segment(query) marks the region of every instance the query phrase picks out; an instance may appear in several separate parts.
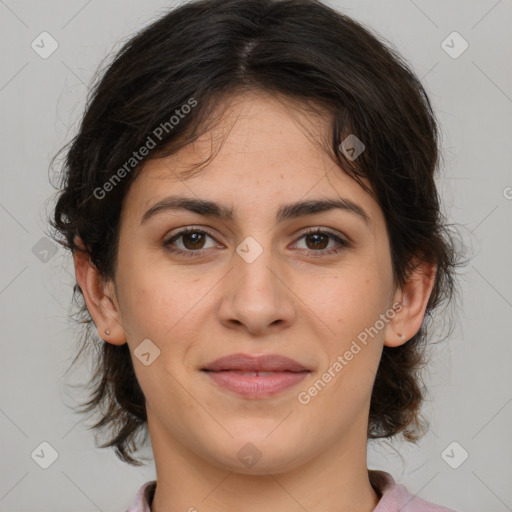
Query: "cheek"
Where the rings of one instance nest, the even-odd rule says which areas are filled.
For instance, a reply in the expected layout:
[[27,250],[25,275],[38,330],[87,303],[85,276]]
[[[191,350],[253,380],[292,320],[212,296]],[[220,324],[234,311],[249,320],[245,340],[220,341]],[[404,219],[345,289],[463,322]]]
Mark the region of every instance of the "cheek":
[[[136,343],[138,339],[157,337],[162,327],[169,329],[172,318],[181,301],[177,301],[177,284],[170,276],[163,275],[153,263],[135,254],[126,252],[120,253],[117,277],[123,323],[129,341]],[[166,326],[161,326],[160,322],[165,322]],[[180,295],[183,295],[183,290],[180,290]]]
[[338,269],[335,275],[331,273],[316,277],[310,282],[302,281],[302,290],[299,295],[308,299],[304,301],[318,318],[323,320],[330,329],[330,336],[340,342],[345,342],[352,336],[356,336],[363,329],[373,324],[386,309],[388,303],[390,291],[390,282],[386,268],[379,269],[372,261],[367,264],[358,263]]
[[126,312],[132,332],[145,337],[154,338],[159,345],[167,338],[173,338],[178,330],[182,330],[185,325],[189,327],[194,324],[194,317],[197,312],[192,305],[197,302],[200,289],[189,289],[172,279],[166,280],[160,276],[153,278],[145,274],[137,279],[132,279],[125,292],[131,297]]
[[[123,320],[137,378],[150,406],[156,407],[155,403],[163,399],[162,390],[167,388],[169,401],[177,400],[184,408],[192,405],[188,394],[184,394],[178,382],[183,381],[186,368],[187,354],[195,339],[200,338],[199,331],[203,323],[200,318],[205,313],[201,309],[200,297],[205,295],[204,288],[197,283],[171,278],[166,278],[161,270],[151,271],[146,265],[137,272],[126,273],[123,290]],[[135,352],[140,343],[147,338],[158,347],[159,355],[151,365],[145,366],[138,361]]]

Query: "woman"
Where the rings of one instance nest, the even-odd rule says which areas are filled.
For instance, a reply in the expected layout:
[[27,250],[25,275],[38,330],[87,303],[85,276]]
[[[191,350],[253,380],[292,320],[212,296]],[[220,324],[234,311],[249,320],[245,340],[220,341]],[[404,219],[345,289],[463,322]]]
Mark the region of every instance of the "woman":
[[95,86],[78,133],[67,152],[63,186],[52,218],[57,237],[73,254],[85,330],[82,347],[97,344],[96,374],[86,412],[101,408],[102,418],[94,427],[112,429],[111,439],[102,446],[113,446],[121,460],[136,465],[137,434],[148,430],[158,478],[142,486],[129,511],[214,510],[399,511],[448,510],[413,496],[388,473],[366,468],[367,440],[401,435],[414,443],[424,431],[419,415],[423,394],[419,372],[428,338],[424,319],[453,294],[456,257],[440,208],[434,177],[438,162],[438,128],[426,92],[402,58],[357,22],[314,0],[203,0],[182,5],[153,23],[127,42]]

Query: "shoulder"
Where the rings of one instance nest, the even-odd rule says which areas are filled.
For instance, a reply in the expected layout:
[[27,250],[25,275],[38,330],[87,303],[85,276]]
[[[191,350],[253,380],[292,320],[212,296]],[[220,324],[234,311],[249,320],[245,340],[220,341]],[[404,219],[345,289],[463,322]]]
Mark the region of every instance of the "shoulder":
[[387,472],[376,470],[369,470],[369,476],[371,484],[381,495],[379,502],[373,512],[456,512],[453,510],[424,500],[417,496],[410,493],[404,485],[396,483],[392,476]]
[[[371,484],[379,493],[380,499],[374,512],[457,512],[452,509],[447,508],[427,501],[409,492],[404,485],[396,483],[392,476],[387,472],[376,470],[369,470],[369,476]],[[151,512],[150,507],[156,487],[156,480],[147,482],[139,489],[131,506],[125,512]]]
[[136,495],[134,500],[131,505],[125,512],[151,512],[150,506],[153,498],[156,487],[156,479],[145,483],[139,490]]

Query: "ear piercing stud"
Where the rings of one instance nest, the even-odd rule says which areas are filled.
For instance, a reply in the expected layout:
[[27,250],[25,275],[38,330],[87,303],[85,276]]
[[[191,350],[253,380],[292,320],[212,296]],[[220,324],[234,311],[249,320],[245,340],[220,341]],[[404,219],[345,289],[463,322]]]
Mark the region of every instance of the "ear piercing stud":
[[105,330],[105,332],[108,336],[110,333],[110,332],[107,328],[107,330]]

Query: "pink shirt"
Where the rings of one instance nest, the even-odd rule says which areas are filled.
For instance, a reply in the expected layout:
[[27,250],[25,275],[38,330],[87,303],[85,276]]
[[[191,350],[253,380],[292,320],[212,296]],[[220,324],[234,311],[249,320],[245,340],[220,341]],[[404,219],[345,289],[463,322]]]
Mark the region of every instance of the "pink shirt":
[[[372,485],[381,495],[380,499],[377,506],[373,512],[455,512],[453,509],[449,509],[426,501],[408,492],[405,486],[401,484],[397,484],[393,478],[389,473],[378,470],[369,470],[369,478]],[[126,512],[151,512],[150,504],[151,504],[156,486],[156,481],[154,480],[143,485],[138,492],[133,503]]]

